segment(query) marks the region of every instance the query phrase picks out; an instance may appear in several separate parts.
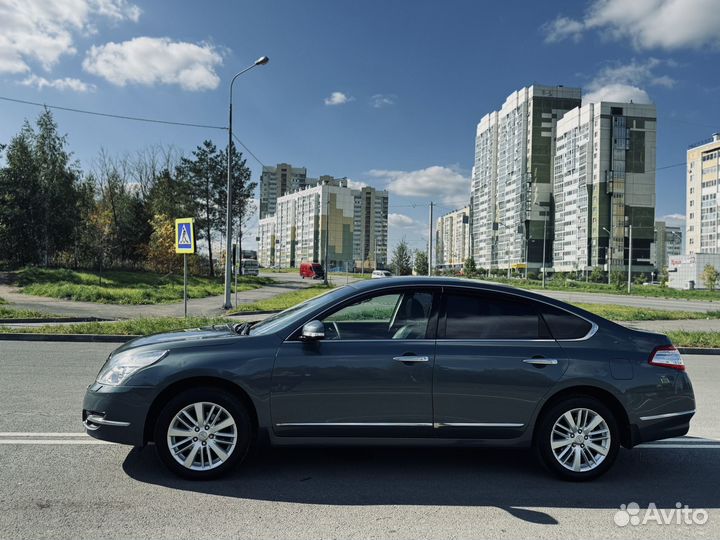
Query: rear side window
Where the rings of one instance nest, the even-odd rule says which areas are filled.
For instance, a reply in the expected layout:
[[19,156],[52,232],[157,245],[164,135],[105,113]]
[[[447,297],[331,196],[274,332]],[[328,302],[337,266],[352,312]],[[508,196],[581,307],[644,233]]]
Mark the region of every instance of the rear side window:
[[515,340],[542,339],[551,338],[548,331],[538,312],[532,304],[520,300],[510,299],[500,295],[489,294],[477,295],[471,294],[449,293],[446,297],[446,316],[445,339],[511,339]]
[[581,318],[566,311],[547,305],[542,305],[542,315],[554,339],[579,339],[585,337],[591,330],[592,324],[586,320]]

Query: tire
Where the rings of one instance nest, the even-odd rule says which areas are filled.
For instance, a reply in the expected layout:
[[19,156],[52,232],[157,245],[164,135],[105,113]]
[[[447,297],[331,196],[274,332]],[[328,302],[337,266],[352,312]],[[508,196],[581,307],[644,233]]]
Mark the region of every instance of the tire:
[[[245,458],[251,443],[253,431],[251,417],[243,403],[229,392],[216,388],[208,387],[187,390],[169,400],[162,409],[157,419],[154,430],[154,441],[159,456],[166,467],[179,476],[193,480],[206,480],[219,477],[227,473]],[[204,422],[197,424],[198,403],[202,412]],[[183,463],[190,463],[189,467]]]
[[[596,398],[583,396],[573,396],[554,405],[542,415],[538,423],[534,439],[535,450],[543,463],[548,469],[563,479],[571,481],[585,481],[595,479],[608,471],[618,456],[620,444],[620,434],[618,422],[611,410]],[[585,427],[592,427],[588,434]],[[598,418],[600,423],[593,427]]]

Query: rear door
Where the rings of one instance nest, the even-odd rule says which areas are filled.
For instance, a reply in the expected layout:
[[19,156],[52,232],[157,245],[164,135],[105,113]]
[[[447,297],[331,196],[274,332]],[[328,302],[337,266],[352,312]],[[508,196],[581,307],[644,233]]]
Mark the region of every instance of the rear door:
[[519,436],[526,427],[538,403],[560,378],[567,367],[567,361],[560,346],[551,336],[534,302],[521,297],[502,293],[452,287],[447,287],[443,296],[438,334],[434,378],[434,421],[438,436],[489,438],[510,438]]

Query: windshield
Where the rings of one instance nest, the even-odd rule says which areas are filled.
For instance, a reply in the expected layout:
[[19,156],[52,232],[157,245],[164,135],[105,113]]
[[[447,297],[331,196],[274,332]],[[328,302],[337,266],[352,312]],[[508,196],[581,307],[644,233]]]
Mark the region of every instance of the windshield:
[[340,298],[345,295],[346,287],[342,287],[328,291],[318,296],[296,305],[276,314],[270,316],[252,326],[248,335],[266,335],[277,331],[287,326],[295,324],[307,314],[311,312],[318,307],[326,303],[331,304]]

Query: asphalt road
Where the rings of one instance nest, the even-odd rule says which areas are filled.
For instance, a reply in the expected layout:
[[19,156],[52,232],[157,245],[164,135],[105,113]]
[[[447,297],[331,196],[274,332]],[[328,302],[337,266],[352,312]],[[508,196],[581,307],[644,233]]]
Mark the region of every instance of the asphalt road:
[[[622,452],[616,465],[607,475],[590,484],[570,484],[545,474],[528,451],[464,449],[349,449],[259,450],[229,479],[205,483],[184,482],[169,475],[160,465],[152,448],[140,450],[97,442],[83,435],[79,420],[83,392],[114,345],[0,341],[0,538],[295,538],[602,538],[625,537],[639,538],[720,537],[720,424],[716,421],[720,410],[720,357],[699,356],[685,357],[698,399],[698,413],[693,422],[691,438]],[[672,509],[677,502],[708,511],[709,519],[704,525],[616,525],[614,519],[621,505],[633,502],[644,508],[653,501],[659,508]]]

